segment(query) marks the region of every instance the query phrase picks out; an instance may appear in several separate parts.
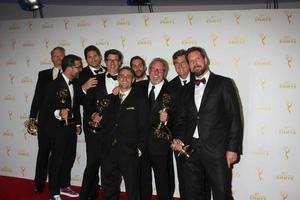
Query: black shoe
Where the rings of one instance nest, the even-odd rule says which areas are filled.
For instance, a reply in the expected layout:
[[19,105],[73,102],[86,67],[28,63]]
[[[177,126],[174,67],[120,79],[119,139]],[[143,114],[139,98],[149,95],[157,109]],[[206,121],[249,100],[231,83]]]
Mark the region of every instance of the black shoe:
[[43,187],[35,187],[34,192],[35,194],[39,194],[43,193]]

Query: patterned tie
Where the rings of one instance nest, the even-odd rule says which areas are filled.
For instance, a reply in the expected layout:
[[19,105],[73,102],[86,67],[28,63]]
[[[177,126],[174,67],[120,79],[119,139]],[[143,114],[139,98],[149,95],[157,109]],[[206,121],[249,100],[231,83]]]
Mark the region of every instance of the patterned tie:
[[155,91],[154,93],[155,86],[153,85],[149,94],[149,105],[151,109],[154,104],[155,100]]
[[124,100],[124,98],[125,94],[121,93],[119,93],[119,97],[120,101],[121,104]]
[[204,78],[200,79],[197,79],[194,81],[195,85],[199,86],[200,84],[201,83],[206,84],[206,79]]

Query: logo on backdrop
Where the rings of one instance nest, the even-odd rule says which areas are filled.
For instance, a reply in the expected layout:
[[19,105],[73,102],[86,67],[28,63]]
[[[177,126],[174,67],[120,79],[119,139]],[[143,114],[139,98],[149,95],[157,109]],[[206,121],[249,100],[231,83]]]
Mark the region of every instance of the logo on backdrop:
[[255,17],[255,21],[256,23],[265,22],[271,22],[272,19],[271,16],[265,15],[260,15]]
[[53,28],[53,24],[49,22],[45,22],[41,25],[42,29],[52,29]]
[[296,87],[296,83],[293,83],[289,81],[285,81],[285,82],[280,83],[279,87],[283,89],[296,89],[297,85]]
[[144,16],[143,14],[144,26],[147,27],[148,27],[149,23],[149,19],[150,21],[149,16],[145,15]]
[[20,30],[20,26],[17,24],[12,24],[9,28],[10,31],[13,31]]
[[193,20],[194,16],[190,14],[187,15],[188,23],[191,27],[193,24]]
[[284,192],[281,192],[281,200],[288,200],[288,194]]
[[279,131],[279,134],[288,135],[295,135],[296,134],[296,130],[294,128],[288,127],[283,127],[285,128],[281,128]]
[[291,69],[293,66],[293,57],[292,57],[288,55],[286,55],[287,64],[289,69]]
[[80,39],[81,44],[82,48],[85,48],[85,42],[86,42],[85,38],[81,36]]
[[13,114],[11,110],[8,110],[8,114],[9,120],[12,120],[12,114]]
[[234,37],[228,40],[228,42],[230,45],[234,45],[245,44],[245,39],[237,36],[235,37]]
[[249,200],[266,200],[267,198],[263,195],[259,193],[255,193],[255,194],[250,195]]
[[122,18],[120,19],[116,22],[117,27],[118,26],[129,26],[130,25],[130,21],[124,18]]
[[284,155],[287,161],[289,158],[290,148],[288,147],[284,147],[283,150],[284,151]]
[[263,79],[261,81],[260,79],[260,84],[262,89],[265,90],[266,89],[267,81],[268,80]]
[[27,137],[28,133],[26,129],[23,129],[23,131],[24,139],[27,140]]
[[258,168],[256,169],[258,180],[261,181],[262,181],[262,177],[264,170],[260,168]]
[[267,130],[266,126],[265,125],[261,125],[260,127],[260,131],[261,135],[265,135]]
[[28,21],[28,27],[29,31],[32,31],[32,25],[33,25],[31,21]]
[[47,50],[49,46],[49,41],[50,43],[49,39],[45,38],[44,41],[44,45]]
[[241,61],[240,57],[236,56],[237,57],[233,57],[233,63],[235,68],[240,68],[240,61]]
[[24,96],[26,104],[30,103],[29,102],[29,95],[25,92],[24,91]]
[[9,158],[10,157],[11,151],[11,147],[7,146],[6,149],[6,154]]
[[261,66],[271,66],[272,64],[271,60],[269,60],[265,58],[259,58],[261,59],[257,59],[254,64],[258,66],[258,65]]
[[85,20],[82,20],[78,22],[77,25],[78,28],[85,28],[90,26],[90,23]]
[[281,38],[280,39],[280,43],[283,44],[296,44],[297,43],[296,39],[290,36],[285,36]]
[[218,36],[214,34],[211,34],[211,40],[213,47],[216,47],[217,43]]
[[276,176],[277,181],[278,180],[285,181],[293,181],[294,180],[294,176],[292,175],[290,175],[286,172],[282,172],[282,173]]
[[125,46],[126,41],[126,37],[122,35],[120,37],[122,47],[124,48]]
[[15,99],[15,97],[9,94],[6,96],[4,96],[4,100],[9,101],[14,101]]
[[15,79],[14,75],[10,74],[9,75],[11,85],[15,84],[14,83],[14,79]]
[[101,19],[102,24],[105,29],[107,25],[107,21],[108,21],[106,17],[102,16]]
[[241,17],[239,13],[234,13],[234,16],[235,22],[238,26],[240,23],[240,19]]
[[64,26],[65,30],[68,30],[69,20],[68,19],[64,19]]
[[164,38],[166,46],[169,47],[171,38],[169,35],[164,35]]
[[283,13],[285,14],[287,18],[288,24],[291,24],[293,19],[293,13],[290,11],[287,10]]
[[186,37],[188,38],[183,39],[181,42],[182,45],[193,46],[197,45],[197,41],[194,39],[190,37]]
[[11,39],[11,41],[12,49],[15,50],[16,46],[16,40],[15,39]]
[[143,38],[137,41],[137,45],[144,45],[144,46],[148,45],[152,45],[152,41],[150,39],[146,38]]
[[165,17],[161,19],[160,20],[160,24],[163,25],[171,25],[175,24],[175,20],[169,17]]
[[20,166],[21,173],[22,177],[25,177],[25,173],[26,169],[24,166]]
[[207,18],[206,23],[209,24],[221,24],[222,23],[222,19],[220,17],[216,16],[209,16],[211,17]]
[[66,47],[70,47],[71,45],[71,43],[66,40],[61,40],[58,45],[59,46]]
[[264,33],[260,33],[259,36],[261,45],[264,46],[266,45],[266,35]]
[[286,106],[288,113],[292,113],[293,105],[293,103],[289,101],[286,101]]
[[4,136],[12,136],[10,137],[14,136],[14,133],[13,132],[9,130],[5,130],[2,134]]
[[109,45],[109,41],[104,39],[100,39],[96,41],[96,45],[99,46],[108,46]]
[[29,67],[30,66],[31,58],[28,56],[25,57],[26,62],[26,66]]

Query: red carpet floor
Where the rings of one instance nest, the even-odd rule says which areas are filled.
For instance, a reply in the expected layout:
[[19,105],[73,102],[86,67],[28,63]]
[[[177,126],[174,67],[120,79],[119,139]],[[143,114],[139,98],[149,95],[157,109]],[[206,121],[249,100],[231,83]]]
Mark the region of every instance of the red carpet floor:
[[[45,189],[44,193],[40,194],[35,194],[33,191],[34,185],[32,180],[18,178],[12,177],[0,176],[0,200],[49,200],[49,196],[48,187],[45,187]],[[126,195],[125,193],[121,193],[120,196],[121,196],[120,200],[127,200]],[[71,198],[63,196],[62,197],[63,200],[76,200],[80,198]],[[80,191],[80,187],[73,186],[72,188],[76,191],[78,192]],[[152,200],[156,200],[155,196],[154,198],[153,196]],[[174,198],[174,200],[180,200],[175,198]],[[101,200],[101,198],[98,199]]]

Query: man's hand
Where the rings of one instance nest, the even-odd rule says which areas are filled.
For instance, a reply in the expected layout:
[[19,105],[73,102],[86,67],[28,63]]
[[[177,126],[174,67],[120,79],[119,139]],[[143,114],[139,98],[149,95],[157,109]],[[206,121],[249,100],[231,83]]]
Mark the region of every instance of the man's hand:
[[182,151],[184,144],[180,139],[173,139],[171,145],[172,146],[170,146],[173,151],[178,151],[178,152]]
[[238,154],[236,152],[228,151],[226,153],[226,158],[228,167],[229,169],[232,165],[233,164],[237,161],[238,157]]
[[70,109],[66,108],[62,109],[61,109],[59,113],[59,115],[63,120],[67,120],[68,118],[69,113]]
[[116,86],[112,91],[112,92],[114,95],[118,95],[120,91],[120,87],[118,86]]
[[102,116],[100,116],[98,112],[96,112],[92,114],[91,118],[94,123],[98,123],[102,120]]
[[160,116],[160,121],[164,123],[167,122],[168,118],[168,113],[165,111],[162,110],[159,112]]
[[97,78],[95,77],[93,77],[89,79],[80,87],[86,92],[87,92],[87,90],[91,88],[96,86],[98,82]]

